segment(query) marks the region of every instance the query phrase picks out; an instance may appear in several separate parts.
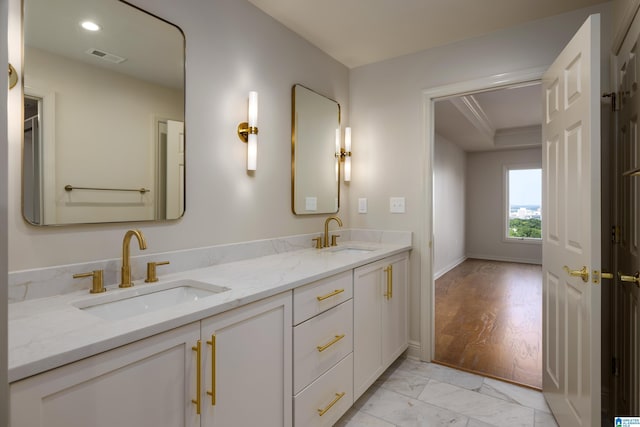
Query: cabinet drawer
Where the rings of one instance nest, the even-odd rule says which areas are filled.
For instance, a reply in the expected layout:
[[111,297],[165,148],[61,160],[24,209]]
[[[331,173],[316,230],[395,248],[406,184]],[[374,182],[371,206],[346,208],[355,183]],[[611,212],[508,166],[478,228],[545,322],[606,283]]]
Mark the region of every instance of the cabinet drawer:
[[351,298],[353,293],[352,280],[352,271],[348,271],[301,287],[294,290],[294,308],[293,312],[294,326],[343,302]]
[[353,404],[353,358],[351,353],[331,369],[294,397],[294,427],[332,426]]
[[353,351],[353,300],[351,299],[299,325],[294,328],[294,394],[297,393],[347,355]]

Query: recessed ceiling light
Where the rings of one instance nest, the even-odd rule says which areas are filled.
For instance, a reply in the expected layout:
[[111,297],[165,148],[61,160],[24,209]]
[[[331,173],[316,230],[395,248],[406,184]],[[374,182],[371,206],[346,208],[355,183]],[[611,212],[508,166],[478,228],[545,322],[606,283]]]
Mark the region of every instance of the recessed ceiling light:
[[102,28],[99,25],[91,21],[85,21],[81,23],[82,28],[89,31],[98,31]]

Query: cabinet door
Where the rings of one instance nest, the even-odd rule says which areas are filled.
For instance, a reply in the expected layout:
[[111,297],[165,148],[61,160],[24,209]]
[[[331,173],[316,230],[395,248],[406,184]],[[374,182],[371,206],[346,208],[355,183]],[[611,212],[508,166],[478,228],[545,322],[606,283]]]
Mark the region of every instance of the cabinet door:
[[383,372],[408,346],[408,254],[395,256],[361,267],[354,270],[354,398],[359,398],[375,381]]
[[194,427],[199,426],[200,420],[191,401],[196,395],[196,356],[192,348],[200,336],[199,323],[194,323],[94,356],[14,383],[10,385],[11,427],[59,427],[82,426],[102,427],[177,426]]
[[354,395],[354,400],[361,396],[383,371],[382,364],[382,315],[381,306],[385,296],[386,283],[382,263],[378,262],[354,269]]
[[385,287],[388,279],[388,284],[391,294],[383,300],[382,309],[382,361],[385,369],[407,349],[408,344],[408,257],[406,254],[399,258],[397,257],[392,258],[384,265],[383,270],[385,274]]
[[204,355],[203,359],[202,426],[248,426],[275,427],[292,426],[292,301],[291,292],[257,302],[202,321],[201,332]]

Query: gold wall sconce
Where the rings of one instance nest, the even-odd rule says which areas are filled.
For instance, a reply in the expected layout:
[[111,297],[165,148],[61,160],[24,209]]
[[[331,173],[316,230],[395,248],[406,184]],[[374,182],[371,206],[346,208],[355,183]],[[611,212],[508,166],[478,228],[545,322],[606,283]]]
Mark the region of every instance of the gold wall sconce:
[[247,143],[247,170],[251,171],[255,171],[257,166],[257,141],[258,129],[257,125],[258,107],[258,93],[254,91],[249,92],[248,122],[243,122],[238,125],[237,134],[241,141]]
[[14,67],[10,64],[8,64],[8,69],[9,85],[9,89],[13,89],[17,84],[18,80],[18,76],[17,72]]
[[[336,129],[336,158],[344,163],[344,182],[351,182],[351,159],[352,155],[351,148],[351,128],[346,126],[345,131],[345,145],[342,149],[340,138],[340,128]],[[336,167],[336,177],[338,176],[339,162],[337,162]]]

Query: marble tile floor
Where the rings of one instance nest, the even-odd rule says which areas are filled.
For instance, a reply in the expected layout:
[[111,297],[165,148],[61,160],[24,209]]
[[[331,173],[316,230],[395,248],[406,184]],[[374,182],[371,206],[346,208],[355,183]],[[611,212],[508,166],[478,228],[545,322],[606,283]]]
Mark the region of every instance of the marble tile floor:
[[465,427],[518,426],[557,426],[541,393],[527,388],[434,364],[401,357],[379,378],[338,422],[337,427],[405,427],[456,426]]

